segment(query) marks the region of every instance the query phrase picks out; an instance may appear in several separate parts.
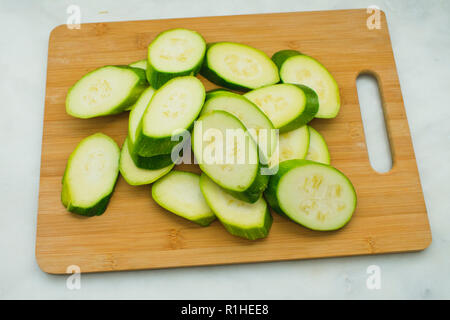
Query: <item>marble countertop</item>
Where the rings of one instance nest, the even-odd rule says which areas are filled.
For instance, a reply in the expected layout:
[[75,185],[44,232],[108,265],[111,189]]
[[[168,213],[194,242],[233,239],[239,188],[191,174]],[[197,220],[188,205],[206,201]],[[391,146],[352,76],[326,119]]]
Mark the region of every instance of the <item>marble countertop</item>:
[[[66,23],[70,1],[12,1],[0,0],[0,68],[2,76],[0,87],[1,107],[0,130],[3,146],[0,152],[0,202],[2,206],[0,217],[0,299],[23,298],[93,299],[98,298],[153,299],[364,299],[395,299],[450,298],[450,136],[450,76],[450,2],[446,0],[415,1],[401,0],[344,0],[311,1],[283,0],[272,1],[240,0],[218,1],[209,0],[175,1],[137,0],[119,1],[75,1],[81,10],[81,23],[257,13],[364,8],[375,4],[386,12],[403,95],[433,236],[433,241],[429,248],[422,252],[225,266],[201,267],[81,275],[80,290],[71,290],[66,287],[67,276],[50,275],[41,271],[36,262],[34,253],[36,225],[48,41],[50,31],[57,25]],[[378,290],[367,285],[368,269],[372,265],[378,266],[382,286]]]

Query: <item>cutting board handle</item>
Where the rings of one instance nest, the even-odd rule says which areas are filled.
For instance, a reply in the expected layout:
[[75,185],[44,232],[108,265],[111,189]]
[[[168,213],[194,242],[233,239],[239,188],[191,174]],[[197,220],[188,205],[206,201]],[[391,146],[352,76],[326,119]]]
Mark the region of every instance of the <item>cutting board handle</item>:
[[368,69],[358,73],[356,80],[356,88],[359,105],[364,131],[367,154],[372,169],[378,173],[385,173],[390,171],[393,166],[393,160],[392,135],[389,135],[389,130],[387,122],[386,111],[387,105],[382,93],[382,89],[380,85],[380,76],[375,72]]

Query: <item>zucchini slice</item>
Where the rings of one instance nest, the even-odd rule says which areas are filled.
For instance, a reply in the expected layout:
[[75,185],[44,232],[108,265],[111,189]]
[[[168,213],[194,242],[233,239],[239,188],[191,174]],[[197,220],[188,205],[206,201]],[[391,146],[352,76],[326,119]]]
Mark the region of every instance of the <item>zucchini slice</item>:
[[201,70],[201,74],[213,83],[227,88],[246,91],[268,85],[274,84],[280,81],[277,67],[265,53],[259,50],[243,44],[230,42],[219,42],[208,45],[206,57]]
[[148,157],[144,157],[140,155],[135,151],[134,146],[136,140],[137,130],[142,117],[155,91],[152,87],[148,87],[142,94],[131,110],[129,116],[128,137],[127,141],[128,147],[128,151],[136,167],[143,169],[153,170],[165,168],[173,163],[170,154],[159,155]]
[[89,216],[101,215],[106,209],[118,178],[120,150],[115,141],[104,134],[100,133],[96,133],[83,139],[69,157],[62,181],[62,185],[61,201],[68,211],[82,215]]
[[230,234],[252,240],[266,237],[270,229],[273,220],[268,208],[267,204],[261,196],[255,203],[248,203],[237,199],[228,193],[218,185],[211,180],[207,175],[203,173],[200,179],[200,187],[207,203],[225,228]]
[[147,85],[145,77],[145,71],[139,69],[126,66],[105,66],[88,73],[75,83],[69,90],[66,99],[66,112],[73,117],[82,118],[90,118],[120,113],[133,105]]
[[205,95],[205,89],[200,80],[192,76],[186,76],[172,79],[155,92],[150,102],[143,115],[137,130],[137,134],[133,151],[144,157],[149,157],[162,154],[166,155],[171,153],[173,147],[180,142],[171,140],[171,136],[191,128],[194,121],[198,116],[204,103]]
[[245,94],[245,97],[257,105],[268,117],[280,132],[285,132],[296,129],[304,125],[313,119],[319,109],[319,105],[317,95],[313,90],[303,85],[285,84],[275,84],[277,85],[268,86],[251,91]]
[[270,167],[272,167],[280,162],[293,159],[304,159],[306,156],[308,151],[310,140],[310,136],[308,126],[305,125],[299,128],[279,135],[278,150],[273,155],[270,162]]
[[201,115],[209,113],[215,110],[222,110],[230,113],[238,118],[244,125],[252,137],[258,144],[260,155],[266,157],[263,159],[269,159],[276,148],[277,142],[276,132],[272,123],[266,115],[254,104],[243,96],[235,93],[223,90],[217,90],[206,101],[202,109]]
[[227,112],[220,110],[216,110],[200,117],[195,123],[193,132],[192,149],[201,169],[214,181],[238,199],[252,203],[258,201],[268,182],[269,176],[261,174],[257,145],[246,130],[245,126],[233,115]]
[[147,59],[141,60],[134,62],[128,65],[131,67],[135,68],[139,68],[145,70],[147,69],[147,60],[145,60]]
[[289,83],[302,84],[311,88],[317,93],[319,101],[319,109],[315,117],[320,118],[333,118],[337,116],[341,104],[339,90],[337,83],[329,71],[323,65],[313,58],[294,50],[283,50],[274,54],[272,58],[280,70],[280,75],[282,82]]
[[310,126],[308,126],[310,140],[309,138],[309,145],[307,154],[305,159],[330,165],[330,154],[326,143],[324,139],[320,133]]
[[152,185],[152,197],[158,204],[167,210],[179,216],[194,222],[202,226],[208,226],[216,217],[209,207],[200,189],[200,176],[191,172],[173,171]]
[[185,29],[172,29],[160,33],[151,43],[148,48],[148,54],[146,74],[149,84],[157,90],[168,81],[173,78],[181,76],[196,75],[200,69],[205,55],[206,47],[206,43],[200,34],[194,31]]
[[139,185],[143,185],[152,183],[171,171],[175,164],[172,163],[162,168],[153,170],[143,169],[137,167],[132,158],[129,151],[129,139],[128,136],[123,144],[120,157],[120,172],[128,184],[135,186]]
[[307,160],[296,160],[281,161],[277,174],[271,177],[268,187],[265,192],[266,198],[272,208],[277,212],[288,217],[295,222],[313,230],[325,231],[338,229],[344,226],[351,218],[356,207],[356,194],[353,185],[345,175],[331,166]]

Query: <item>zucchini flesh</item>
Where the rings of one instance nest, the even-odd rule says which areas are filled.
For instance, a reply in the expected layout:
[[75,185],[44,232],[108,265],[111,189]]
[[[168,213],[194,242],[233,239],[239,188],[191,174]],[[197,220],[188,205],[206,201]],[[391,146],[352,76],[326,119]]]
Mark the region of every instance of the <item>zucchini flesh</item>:
[[322,163],[326,164],[330,164],[330,154],[326,143],[324,139],[320,133],[310,126],[308,126],[309,133],[310,139],[307,156],[306,154],[305,159]]
[[79,80],[69,90],[66,100],[66,112],[70,115],[79,118],[89,118],[120,113],[132,105],[133,105],[147,85],[144,71],[140,69],[126,66],[106,66],[95,70],[87,74]]
[[135,68],[139,68],[145,70],[147,69],[147,60],[145,60],[147,59],[141,60],[134,62],[128,65],[131,67]]
[[97,133],[82,140],[70,156],[66,167],[62,182],[63,183],[61,198],[63,204],[70,212],[88,216],[101,215],[106,209],[118,178],[120,150],[114,140],[107,136],[101,133]]
[[308,126],[305,125],[299,128],[279,135],[278,150],[274,154],[270,162],[270,166],[272,167],[280,162],[293,159],[304,159],[306,156],[308,151],[310,140],[310,136]]
[[248,203],[235,198],[210,179],[207,175],[203,173],[200,179],[200,188],[208,204],[227,231],[233,235],[252,240],[266,237],[272,224],[272,219],[267,204],[261,196],[255,203]]
[[[276,147],[277,141],[276,131],[275,131],[272,123],[266,115],[253,103],[241,95],[222,90],[223,91],[217,91],[208,99],[206,101],[202,109],[201,115],[209,113],[215,110],[222,110],[230,113],[238,118],[244,125],[254,140],[258,144],[260,155],[264,157],[264,159],[269,159]],[[263,164],[267,164],[266,160]]]
[[184,130],[189,130],[200,112],[205,98],[205,90],[203,84],[196,77],[190,76],[185,76],[172,79],[155,92],[148,106],[143,115],[137,130],[137,135],[133,150],[142,156],[147,157],[164,154],[169,154],[173,151],[171,149],[180,142],[171,140],[172,135],[178,134]]
[[251,91],[245,94],[245,97],[258,106],[267,116],[272,122],[275,128],[279,129],[281,133],[296,129],[304,125],[313,119],[319,108],[317,94],[311,89],[305,86],[289,84],[275,84],[277,85],[268,86]]
[[135,104],[130,112],[129,116],[128,137],[127,141],[128,147],[128,151],[136,167],[143,169],[153,170],[165,168],[169,166],[173,163],[170,154],[158,155],[149,157],[145,157],[138,154],[135,150],[134,146],[136,139],[137,130],[142,117],[155,91],[152,87],[148,87],[141,95],[138,100]]
[[181,76],[196,75],[200,69],[205,55],[206,48],[206,44],[201,35],[194,31],[185,29],[172,29],[161,33],[151,43],[148,48],[148,60],[146,72],[148,81],[151,86],[157,89],[173,78]]
[[295,222],[313,230],[325,231],[338,229],[344,226],[351,218],[356,207],[356,195],[355,190],[349,179],[342,173],[331,166],[307,160],[289,160],[280,163],[278,172],[272,176],[268,187],[265,192],[266,198],[272,208],[277,212],[288,217]]
[[[192,149],[200,167],[210,178],[238,199],[252,203],[257,201],[267,184],[269,176],[265,175],[261,175],[261,167],[259,161],[257,145],[246,130],[243,124],[234,116],[227,112],[219,110],[215,110],[199,118],[194,124]],[[234,137],[230,137],[232,133]]]
[[216,217],[209,207],[200,189],[200,176],[191,172],[173,171],[152,185],[152,197],[158,204],[167,210],[179,216],[194,222],[202,226],[208,226]]
[[259,50],[243,44],[230,42],[219,42],[208,45],[206,57],[201,70],[201,74],[213,83],[227,88],[246,91],[268,85],[274,84],[280,81],[277,67],[265,53]]
[[275,53],[272,58],[280,69],[280,77],[282,82],[300,84],[310,87],[317,93],[319,101],[319,109],[315,117],[320,118],[333,118],[337,116],[340,108],[340,98],[339,89],[337,83],[329,71],[318,61],[311,57],[294,50],[285,50]]
[[158,169],[152,170],[144,169],[137,167],[132,158],[130,154],[128,146],[129,146],[128,137],[123,144],[120,157],[120,172],[128,184],[135,186],[139,185],[143,185],[152,183],[171,171],[175,164],[170,164],[165,167]]

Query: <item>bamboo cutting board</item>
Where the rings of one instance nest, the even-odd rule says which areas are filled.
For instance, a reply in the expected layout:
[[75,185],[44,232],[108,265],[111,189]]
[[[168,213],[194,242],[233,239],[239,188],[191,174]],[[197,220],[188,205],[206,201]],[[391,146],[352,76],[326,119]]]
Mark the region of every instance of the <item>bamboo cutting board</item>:
[[[431,235],[397,74],[385,16],[382,12],[380,29],[368,30],[366,23],[369,16],[364,9],[338,11],[304,12],[143,21],[83,24],[80,29],[69,30],[65,25],[58,26],[50,33],[49,46],[36,247],[37,261],[42,270],[49,273],[66,273],[68,266],[77,265],[85,272],[144,269],[202,265],[241,263],[423,250],[431,243]],[[358,198],[357,210],[349,224],[339,231],[321,233],[308,230],[275,214],[272,228],[268,238],[254,242],[232,236],[216,221],[209,227],[203,228],[167,212],[155,204],[150,195],[150,186],[131,187],[120,177],[107,211],[100,217],[87,218],[68,213],[60,202],[61,180],[68,157],[81,139],[96,132],[102,132],[112,137],[120,146],[126,137],[128,114],[85,120],[73,118],[66,114],[64,104],[67,91],[82,75],[100,66],[114,64],[127,64],[146,57],[147,44],[161,31],[178,27],[190,28],[200,32],[208,42],[233,41],[245,43],[265,51],[270,56],[280,49],[295,49],[315,57],[325,65],[335,77],[340,87],[342,107],[337,119],[315,120],[311,124],[323,134],[329,146],[333,165],[345,173],[355,185]],[[377,77],[381,89],[386,123],[393,159],[393,169],[383,175],[374,171],[369,162],[357,94],[356,79],[361,72],[371,72]],[[180,169],[198,171],[197,167],[185,165]],[[202,78],[207,90],[216,87]]]

